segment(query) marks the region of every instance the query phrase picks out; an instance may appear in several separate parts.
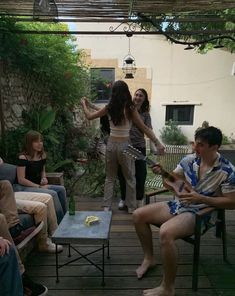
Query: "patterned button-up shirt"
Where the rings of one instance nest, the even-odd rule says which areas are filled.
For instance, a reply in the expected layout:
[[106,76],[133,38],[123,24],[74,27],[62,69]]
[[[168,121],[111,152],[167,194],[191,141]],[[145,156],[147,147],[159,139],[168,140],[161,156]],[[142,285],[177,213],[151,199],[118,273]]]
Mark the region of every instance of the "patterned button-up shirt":
[[[235,191],[235,167],[226,159],[221,155],[217,152],[217,158],[215,162],[213,167],[202,176],[199,181],[199,171],[201,159],[194,154],[184,157],[177,166],[174,172],[185,177],[186,181],[190,184],[194,190],[200,194],[210,197],[223,195],[221,194]],[[205,206],[204,204],[190,205],[188,207],[196,207],[201,208]]]

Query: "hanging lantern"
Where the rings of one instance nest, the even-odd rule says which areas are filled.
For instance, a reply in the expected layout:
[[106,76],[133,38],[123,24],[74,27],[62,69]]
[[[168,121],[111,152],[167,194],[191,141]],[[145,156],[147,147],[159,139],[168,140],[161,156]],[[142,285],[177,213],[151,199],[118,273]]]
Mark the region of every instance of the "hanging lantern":
[[124,57],[123,61],[123,65],[122,69],[124,74],[125,74],[125,79],[133,79],[136,72],[136,66],[134,57],[131,55],[130,50],[130,36],[129,39],[129,49],[128,54]]

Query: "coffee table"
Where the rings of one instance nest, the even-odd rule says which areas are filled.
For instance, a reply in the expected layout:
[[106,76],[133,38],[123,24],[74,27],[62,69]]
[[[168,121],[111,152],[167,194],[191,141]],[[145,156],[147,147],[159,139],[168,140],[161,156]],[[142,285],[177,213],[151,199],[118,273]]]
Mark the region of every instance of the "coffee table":
[[[110,258],[109,250],[109,238],[112,215],[112,211],[76,211],[74,215],[69,215],[67,212],[52,237],[52,242],[56,243],[56,281],[59,282],[59,268],[61,268],[83,258],[93,265],[102,272],[102,285],[105,285],[104,279],[105,265],[104,263],[105,259],[105,248],[107,248],[108,250],[107,258]],[[61,265],[59,265],[59,259],[57,247],[58,244],[69,244],[69,257],[71,257],[70,249],[72,248],[80,256]],[[100,266],[90,259],[89,260],[88,256],[99,251],[102,251],[102,266]],[[78,250],[79,246],[84,244],[100,246],[93,251],[84,254]],[[87,216],[96,216],[100,218],[100,222],[89,226],[86,226],[84,222]]]

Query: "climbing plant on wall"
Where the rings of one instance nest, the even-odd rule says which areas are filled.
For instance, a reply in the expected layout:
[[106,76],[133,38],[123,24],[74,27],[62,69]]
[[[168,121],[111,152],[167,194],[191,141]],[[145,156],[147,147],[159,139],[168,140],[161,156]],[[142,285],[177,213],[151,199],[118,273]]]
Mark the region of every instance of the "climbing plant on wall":
[[[89,81],[87,68],[83,62],[82,55],[82,51],[78,50],[71,35],[62,33],[67,30],[67,25],[63,24],[26,23],[16,23],[10,18],[0,17],[0,26],[4,33],[0,33],[0,61],[2,66],[7,65],[21,71],[27,77],[31,80],[31,85],[36,85],[41,87],[42,99],[42,104],[46,104],[42,97],[47,97],[51,104],[59,107],[70,106],[78,102],[79,98],[83,96],[87,92],[89,87],[88,82]],[[53,30],[61,31],[61,34],[17,34],[18,29],[31,30],[43,30],[49,32]]]

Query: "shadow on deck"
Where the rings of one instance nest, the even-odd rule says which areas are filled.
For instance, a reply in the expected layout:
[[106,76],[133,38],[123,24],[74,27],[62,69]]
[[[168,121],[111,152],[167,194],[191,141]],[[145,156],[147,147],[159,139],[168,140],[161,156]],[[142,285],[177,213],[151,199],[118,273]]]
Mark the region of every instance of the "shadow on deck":
[[[133,226],[131,215],[117,209],[117,200],[113,204],[113,217],[111,229],[110,248],[110,260],[106,259],[105,272],[105,287],[101,287],[101,272],[87,262],[83,259],[60,269],[60,282],[56,284],[55,255],[33,253],[27,259],[26,265],[29,275],[36,281],[43,283],[48,287],[49,291],[48,295],[65,296],[112,296],[134,296],[142,295],[142,290],[154,287],[158,284],[161,278],[162,270],[161,260],[158,256],[159,252],[158,229],[154,227],[154,250],[159,263],[155,268],[149,271],[146,277],[138,281],[135,274],[135,270],[142,260],[142,251]],[[192,247],[181,240],[177,241],[179,248],[179,262],[178,273],[176,281],[176,295],[225,296],[235,296],[235,218],[234,211],[226,211],[227,230],[228,240],[228,253],[229,263],[223,262],[222,255],[222,247],[220,239],[215,237],[213,229],[203,236],[201,244],[201,255],[199,273],[198,291],[194,293],[191,289],[192,273]],[[101,210],[101,199],[85,198],[78,198],[77,210]],[[96,253],[91,255],[91,259],[98,263],[101,263],[101,253]],[[66,262],[67,256],[67,247],[60,255],[60,262]],[[82,246],[81,250],[85,251],[93,250],[92,246]]]

